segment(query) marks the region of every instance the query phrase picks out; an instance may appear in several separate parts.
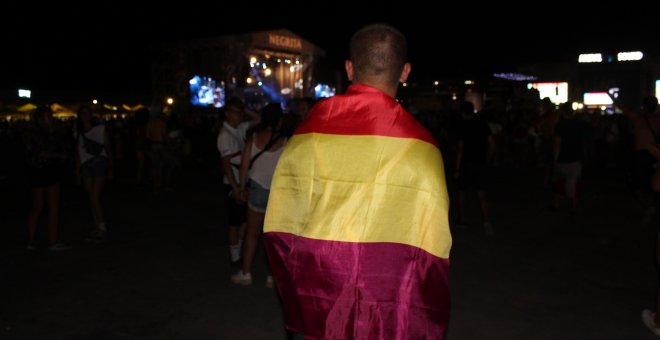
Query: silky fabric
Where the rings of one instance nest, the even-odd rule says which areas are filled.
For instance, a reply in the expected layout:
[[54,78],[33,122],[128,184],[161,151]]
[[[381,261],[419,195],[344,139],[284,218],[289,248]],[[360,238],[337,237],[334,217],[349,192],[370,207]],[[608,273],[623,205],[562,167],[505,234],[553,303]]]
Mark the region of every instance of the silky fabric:
[[285,323],[289,330],[304,334],[307,339],[443,339],[446,329],[450,308],[448,278],[451,238],[448,222],[448,198],[441,155],[431,135],[393,99],[378,89],[360,84],[350,85],[347,94],[325,99],[316,105],[288,143],[279,161],[273,179],[264,227],[266,248],[276,284],[282,298]]

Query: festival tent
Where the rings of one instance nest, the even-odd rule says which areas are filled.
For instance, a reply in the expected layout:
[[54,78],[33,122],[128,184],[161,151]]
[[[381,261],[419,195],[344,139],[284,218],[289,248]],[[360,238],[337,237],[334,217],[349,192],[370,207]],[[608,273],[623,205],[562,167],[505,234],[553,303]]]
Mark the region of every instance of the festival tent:
[[29,112],[37,108],[37,106],[31,103],[27,103],[17,108],[17,111],[20,112]]
[[50,105],[50,107],[54,112],[53,116],[57,118],[73,118],[78,117],[76,113],[70,109],[63,106],[57,103],[54,103]]

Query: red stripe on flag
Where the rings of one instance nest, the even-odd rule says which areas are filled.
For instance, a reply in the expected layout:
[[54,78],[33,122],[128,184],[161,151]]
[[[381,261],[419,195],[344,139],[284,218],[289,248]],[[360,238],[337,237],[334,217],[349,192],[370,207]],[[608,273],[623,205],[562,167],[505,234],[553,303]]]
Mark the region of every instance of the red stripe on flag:
[[311,338],[337,339],[376,338],[399,339],[443,339],[447,327],[450,307],[448,281],[449,261],[435,256],[418,248],[396,243],[358,243],[316,240],[285,233],[265,233],[267,251],[272,271],[284,305],[284,315],[287,328]]
[[350,86],[346,94],[332,97],[321,101],[313,107],[308,117],[296,131],[296,134],[313,133],[319,133],[345,135],[375,135],[418,139],[437,146],[437,143],[430,133],[409,113],[395,100],[379,90],[362,84],[356,84]]

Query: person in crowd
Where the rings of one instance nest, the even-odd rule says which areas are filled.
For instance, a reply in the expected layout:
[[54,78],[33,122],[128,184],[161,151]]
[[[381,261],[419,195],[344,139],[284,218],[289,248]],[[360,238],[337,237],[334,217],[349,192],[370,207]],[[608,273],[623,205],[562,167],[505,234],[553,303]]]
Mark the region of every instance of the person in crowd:
[[135,118],[134,137],[136,157],[137,164],[135,182],[136,180],[136,185],[140,186],[144,184],[145,166],[148,149],[149,149],[146,128],[150,114],[149,108],[143,107],[136,111]]
[[81,106],[77,112],[76,145],[76,176],[78,183],[82,183],[87,193],[93,219],[94,226],[90,235],[90,240],[101,241],[105,241],[107,229],[101,198],[106,179],[111,179],[113,176],[113,161],[110,137],[106,130],[105,125],[94,121],[92,115],[90,108],[86,106]]
[[470,101],[465,101],[460,104],[463,119],[458,128],[455,176],[457,180],[458,196],[457,210],[458,214],[457,225],[465,225],[465,210],[467,192],[472,190],[476,192],[478,196],[485,235],[494,235],[494,230],[491,224],[489,212],[490,205],[487,196],[487,190],[490,181],[489,162],[492,156],[495,142],[487,121],[481,117],[475,116],[474,106]]
[[579,190],[585,151],[585,137],[588,127],[588,123],[575,118],[575,114],[570,103],[563,103],[560,107],[559,111],[561,118],[555,127],[553,151],[554,166],[553,179],[553,199],[552,210],[555,211],[559,210],[562,197],[568,198],[569,210],[573,213],[577,212],[578,207]]
[[371,24],[357,31],[350,41],[350,59],[344,64],[351,84],[345,94],[325,99],[316,104],[288,142],[277,165],[271,185],[264,230],[265,245],[276,287],[282,299],[285,325],[297,337],[315,339],[386,338],[391,339],[444,338],[449,316],[449,255],[451,240],[448,219],[448,198],[441,153],[431,134],[395,100],[399,84],[406,81],[411,69],[407,59],[407,40],[399,30],[387,24]]
[[643,99],[641,111],[632,109],[627,106],[620,97],[613,98],[614,104],[621,109],[624,116],[627,117],[631,125],[634,138],[631,165],[632,181],[634,193],[644,209],[642,220],[642,225],[648,225],[652,220],[655,215],[657,201],[655,198],[656,194],[651,192],[648,185],[653,173],[653,165],[655,161],[649,150],[649,145],[651,145],[656,141],[660,141],[660,116],[656,113],[658,106],[658,101],[656,97],[652,96],[647,96]]
[[67,150],[70,144],[67,142],[66,131],[54,117],[51,108],[47,106],[40,106],[32,112],[30,125],[26,132],[25,137],[27,174],[31,189],[32,202],[27,221],[27,250],[34,250],[36,246],[35,241],[38,223],[45,206],[47,207],[48,249],[52,251],[68,250],[69,246],[60,241],[59,234],[60,189],[65,161],[68,157]]
[[[242,256],[243,254],[242,270],[232,276],[232,282],[237,284],[248,285],[252,283],[252,268],[260,237],[263,229],[264,215],[266,210],[272,177],[277,163],[287,139],[281,130],[283,114],[280,104],[275,103],[265,106],[262,110],[261,121],[249,134],[243,151],[239,174],[240,180],[239,190],[241,202],[247,202],[247,226],[244,238]],[[272,275],[268,275],[266,285],[271,288],[273,284]]]
[[549,187],[550,185],[553,171],[553,162],[554,129],[560,118],[559,114],[549,97],[544,97],[541,102],[541,112],[539,117],[532,124],[536,134],[536,145],[537,165],[543,169],[543,187]]
[[[656,286],[655,303],[655,310],[647,309],[642,310],[641,317],[643,324],[653,333],[657,336],[660,336],[660,314],[656,314],[660,307],[660,276]],[[660,275],[660,224],[655,229],[655,267],[659,274]],[[656,162],[660,162],[660,141],[654,141],[648,144],[646,149]],[[660,193],[660,167],[656,167],[650,181],[650,188],[655,193]]]
[[[245,106],[242,100],[236,97],[231,97],[224,108],[224,121],[217,138],[216,146],[220,154],[221,166],[223,173],[223,189],[222,196],[224,200],[228,231],[229,255],[232,266],[236,267],[240,265],[242,238],[246,225],[247,212],[245,203],[240,201],[239,193],[240,189],[239,167],[241,163],[243,150],[245,145],[246,133],[248,129],[259,121],[259,117],[250,111],[245,110]],[[250,116],[250,120],[244,120],[246,113]]]
[[172,173],[179,163],[169,143],[169,138],[166,118],[160,113],[152,113],[146,127],[146,134],[150,148],[151,171],[154,190],[158,191],[164,188],[168,188],[171,183],[171,179]]

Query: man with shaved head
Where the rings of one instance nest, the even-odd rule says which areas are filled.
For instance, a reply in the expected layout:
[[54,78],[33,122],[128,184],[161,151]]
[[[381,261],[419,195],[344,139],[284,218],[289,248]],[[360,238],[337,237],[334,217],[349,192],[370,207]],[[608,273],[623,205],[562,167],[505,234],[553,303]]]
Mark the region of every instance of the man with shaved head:
[[399,339],[444,339],[449,315],[449,292],[448,279],[451,238],[448,221],[448,200],[442,158],[435,139],[395,99],[399,83],[407,80],[411,67],[406,61],[407,39],[396,29],[384,23],[363,27],[353,35],[350,44],[350,59],[344,64],[351,84],[346,93],[323,100],[316,104],[291,138],[278,163],[272,183],[264,230],[266,248],[277,288],[282,299],[286,327],[298,337],[308,339],[367,339],[376,338]]
[[389,88],[393,87],[394,92],[388,94],[394,97],[399,82],[405,81],[410,71],[410,64],[406,63],[407,53],[407,45],[405,37],[397,30],[388,25],[370,25],[360,30],[353,35],[350,44],[350,56],[351,60],[346,62],[346,68],[350,80],[367,84],[372,86],[385,85]]

